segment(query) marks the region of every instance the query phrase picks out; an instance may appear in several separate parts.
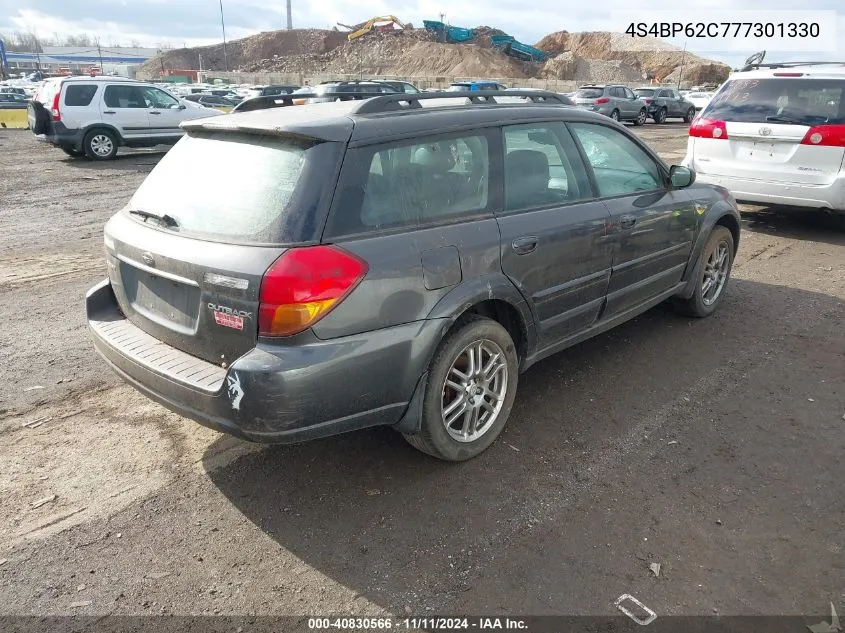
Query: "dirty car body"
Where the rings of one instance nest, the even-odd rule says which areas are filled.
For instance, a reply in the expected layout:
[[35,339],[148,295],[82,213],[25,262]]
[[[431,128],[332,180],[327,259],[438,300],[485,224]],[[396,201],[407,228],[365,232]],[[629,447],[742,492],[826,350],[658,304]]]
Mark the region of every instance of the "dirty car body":
[[[445,341],[466,323],[495,322],[512,340],[512,377],[537,361],[626,320],[668,298],[692,296],[706,239],[717,223],[731,228],[738,238],[738,214],[729,194],[715,187],[673,183],[669,168],[642,142],[606,117],[548,103],[472,104],[467,92],[467,105],[438,107],[399,106],[400,96],[235,114],[183,125],[188,134],[161,161],[128,204],[107,223],[104,240],[109,277],[87,294],[87,316],[96,349],[127,382],[158,402],[205,425],[257,442],[292,442],[383,424],[412,436],[420,431],[432,368]],[[617,174],[603,163],[619,146],[635,154],[649,172]],[[178,193],[194,171],[201,176],[204,190]]]

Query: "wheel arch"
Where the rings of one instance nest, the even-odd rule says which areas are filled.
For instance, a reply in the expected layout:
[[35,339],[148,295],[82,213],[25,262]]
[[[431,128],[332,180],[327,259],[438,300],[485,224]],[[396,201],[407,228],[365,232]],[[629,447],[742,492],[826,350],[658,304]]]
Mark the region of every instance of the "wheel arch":
[[84,139],[90,132],[102,129],[111,132],[116,138],[118,145],[124,145],[124,140],[119,130],[114,126],[108,123],[96,122],[97,123],[92,123],[84,127],[82,131],[80,144],[84,143]]

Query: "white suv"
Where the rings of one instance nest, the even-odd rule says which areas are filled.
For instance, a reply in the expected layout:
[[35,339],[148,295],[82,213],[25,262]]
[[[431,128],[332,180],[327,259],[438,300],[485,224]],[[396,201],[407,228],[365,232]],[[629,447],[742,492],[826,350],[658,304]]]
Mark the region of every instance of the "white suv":
[[845,230],[845,62],[805,62],[801,63],[761,64],[732,74],[691,125],[686,156],[682,164],[695,170],[698,181],[725,186],[738,201],[826,210],[837,215],[840,226]]
[[190,106],[168,93],[148,83],[114,77],[69,77],[50,79],[44,82],[28,107],[28,121],[30,129],[42,140],[54,144],[71,156],[85,156],[94,160],[107,160],[115,157],[119,146],[141,147],[175,143],[182,136],[181,121],[217,115],[220,111]]

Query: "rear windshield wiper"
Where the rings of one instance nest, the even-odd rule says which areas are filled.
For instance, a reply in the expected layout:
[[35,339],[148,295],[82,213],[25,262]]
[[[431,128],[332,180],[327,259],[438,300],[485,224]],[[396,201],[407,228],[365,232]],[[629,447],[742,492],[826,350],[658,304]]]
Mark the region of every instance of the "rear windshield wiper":
[[774,115],[772,116],[766,116],[765,120],[769,122],[777,122],[807,126],[811,125],[805,121],[785,116]]
[[177,220],[168,214],[157,214],[147,211],[139,209],[131,209],[128,213],[138,215],[145,218],[145,219],[152,218],[156,220],[160,223],[173,228],[177,228],[179,225]]

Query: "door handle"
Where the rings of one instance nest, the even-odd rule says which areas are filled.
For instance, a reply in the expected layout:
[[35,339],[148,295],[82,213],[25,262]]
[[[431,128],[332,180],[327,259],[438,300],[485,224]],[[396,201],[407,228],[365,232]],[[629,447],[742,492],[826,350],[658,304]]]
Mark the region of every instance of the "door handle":
[[636,216],[630,215],[625,215],[620,217],[620,227],[623,229],[628,229],[633,228],[637,220]]
[[103,114],[116,114],[116,112],[114,111],[103,111]]
[[513,240],[511,245],[514,252],[519,255],[527,254],[532,252],[535,250],[538,243],[538,238],[533,236],[528,237],[524,237]]
[[149,114],[154,115],[159,115],[162,113],[159,111],[150,111]]

